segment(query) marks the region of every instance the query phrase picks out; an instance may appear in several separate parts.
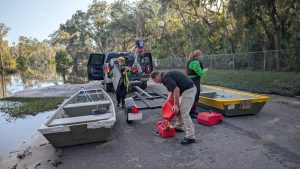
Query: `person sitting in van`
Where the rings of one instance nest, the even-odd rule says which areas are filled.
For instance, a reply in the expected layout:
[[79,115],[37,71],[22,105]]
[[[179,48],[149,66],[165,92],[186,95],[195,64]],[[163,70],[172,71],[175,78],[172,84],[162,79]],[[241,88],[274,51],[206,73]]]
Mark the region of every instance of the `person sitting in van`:
[[135,42],[135,56],[138,56],[134,58],[138,59],[137,57],[142,54],[144,53],[144,44],[143,40],[138,37],[137,35],[133,35],[133,39]]
[[[116,91],[117,106],[119,107],[122,102],[122,108],[126,107],[125,106],[125,99],[128,91],[129,85],[129,78],[131,74],[130,68],[125,64],[126,59],[122,56],[118,58],[118,64],[116,65],[121,74],[121,77],[116,90],[115,93]],[[112,76],[114,75],[114,71],[113,70],[110,72],[110,76]]]

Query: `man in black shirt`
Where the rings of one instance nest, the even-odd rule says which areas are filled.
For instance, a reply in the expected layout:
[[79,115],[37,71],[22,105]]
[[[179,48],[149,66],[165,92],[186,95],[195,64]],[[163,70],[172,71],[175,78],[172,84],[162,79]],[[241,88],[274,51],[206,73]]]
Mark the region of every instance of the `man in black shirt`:
[[185,128],[185,138],[180,143],[184,145],[195,143],[195,137],[194,126],[191,117],[188,115],[193,105],[195,96],[197,90],[194,84],[187,76],[182,73],[178,71],[161,72],[157,71],[153,71],[150,75],[154,82],[161,83],[167,88],[169,92],[168,96],[168,100],[174,100],[173,112],[178,115],[177,121],[175,125],[176,132],[183,132]]

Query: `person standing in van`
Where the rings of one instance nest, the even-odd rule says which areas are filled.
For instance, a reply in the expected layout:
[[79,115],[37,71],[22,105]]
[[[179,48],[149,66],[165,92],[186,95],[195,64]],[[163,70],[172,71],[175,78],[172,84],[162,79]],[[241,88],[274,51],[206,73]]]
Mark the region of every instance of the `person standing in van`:
[[137,35],[133,35],[133,39],[135,43],[135,55],[136,57],[134,58],[138,59],[139,55],[143,54],[144,52],[144,44],[143,40],[138,37]]
[[143,40],[138,37],[137,35],[133,35],[133,39],[135,43],[135,53],[134,57],[135,59],[133,66],[137,66],[139,74],[140,72],[141,74],[142,70],[141,67],[139,63],[139,60],[140,56],[144,54],[144,44]]
[[199,99],[200,93],[200,87],[201,77],[205,75],[208,68],[203,68],[203,66],[200,60],[201,59],[203,59],[203,56],[201,50],[195,50],[193,53],[192,52],[188,58],[186,69],[186,73],[191,80],[192,80],[195,85],[197,89],[197,94],[196,92],[194,103],[191,110],[189,114],[190,114],[191,118],[197,118],[196,106]]

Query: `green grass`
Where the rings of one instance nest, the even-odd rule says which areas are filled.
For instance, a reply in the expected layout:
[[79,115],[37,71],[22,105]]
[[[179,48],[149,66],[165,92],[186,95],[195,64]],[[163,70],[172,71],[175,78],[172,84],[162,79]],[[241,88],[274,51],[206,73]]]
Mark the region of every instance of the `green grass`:
[[35,98],[29,98],[11,97],[7,97],[9,98],[4,98],[0,99],[0,111],[8,114],[12,117],[17,118],[21,118],[25,116],[26,115],[33,115],[33,116],[41,112],[57,108],[59,104],[63,102],[64,101],[64,97],[55,97]]
[[[285,96],[293,96],[300,95],[300,72],[269,72],[259,71],[237,70],[208,70],[206,75],[202,79],[201,84],[206,84],[226,87],[229,88],[246,91],[257,93],[274,94]],[[183,69],[179,71],[184,71]]]
[[235,89],[253,92],[257,93],[274,94],[286,96],[291,96],[300,95],[300,73],[294,72],[271,72],[257,71],[235,70],[209,70],[202,80],[202,84],[216,85]]

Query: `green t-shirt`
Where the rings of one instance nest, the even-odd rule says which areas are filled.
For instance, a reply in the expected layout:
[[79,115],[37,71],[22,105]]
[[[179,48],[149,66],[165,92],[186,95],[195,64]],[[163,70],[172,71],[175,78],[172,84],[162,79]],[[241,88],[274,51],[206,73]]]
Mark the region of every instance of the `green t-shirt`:
[[188,66],[191,70],[192,70],[198,75],[189,75],[189,78],[193,78],[198,76],[202,77],[206,72],[206,71],[202,69],[198,60],[193,60],[195,61],[191,61]]

